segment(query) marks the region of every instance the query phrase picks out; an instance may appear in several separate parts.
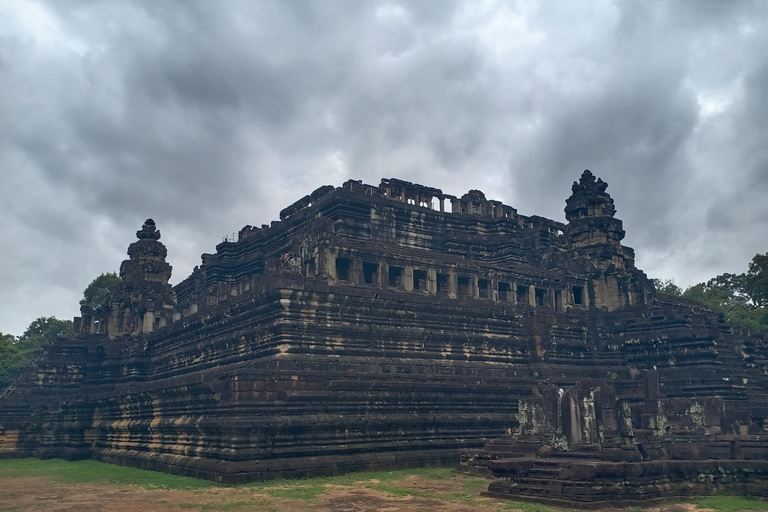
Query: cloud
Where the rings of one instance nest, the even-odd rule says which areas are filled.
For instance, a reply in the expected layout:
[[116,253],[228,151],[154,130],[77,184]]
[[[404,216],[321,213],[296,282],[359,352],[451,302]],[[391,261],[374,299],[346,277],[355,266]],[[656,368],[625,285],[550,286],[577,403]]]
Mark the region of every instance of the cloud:
[[247,224],[269,223],[284,206],[323,184],[341,185],[349,177],[376,184],[381,177],[400,177],[459,195],[475,187],[523,212],[561,219],[571,183],[587,167],[607,181],[641,267],[654,277],[674,277],[684,286],[724,272],[743,272],[754,253],[766,251],[768,159],[764,142],[768,104],[767,8],[762,2],[581,2],[577,3],[404,1],[349,2],[147,2],[113,3],[29,1],[4,4],[0,34],[0,158],[4,264],[0,268],[0,331],[19,333],[37,316],[74,317],[82,290],[98,273],[117,270],[136,231],[148,216],[157,220],[178,283],[221,238]]

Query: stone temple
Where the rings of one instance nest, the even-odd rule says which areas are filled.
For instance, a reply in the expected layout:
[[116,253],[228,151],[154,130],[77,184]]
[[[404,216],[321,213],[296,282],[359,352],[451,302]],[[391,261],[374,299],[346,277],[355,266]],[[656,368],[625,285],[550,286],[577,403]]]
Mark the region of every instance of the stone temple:
[[565,223],[520,213],[474,189],[459,198],[436,189],[390,178],[375,186],[356,181],[322,187],[286,208],[272,225],[245,226],[234,240],[225,240],[178,286],[168,285],[171,269],[154,220],[146,220],[120,268],[121,283],[111,288],[108,304],[99,310],[82,309],[74,338],[56,340],[3,394],[0,403],[0,456],[85,458],[229,482],[338,473],[353,470],[459,464],[463,471],[491,476],[489,495],[573,504],[628,503],[722,490],[768,496],[768,356],[765,338],[734,330],[718,315],[692,302],[656,293],[649,278],[635,266],[633,250],[620,244],[625,235],[606,184],[585,170],[566,201]]

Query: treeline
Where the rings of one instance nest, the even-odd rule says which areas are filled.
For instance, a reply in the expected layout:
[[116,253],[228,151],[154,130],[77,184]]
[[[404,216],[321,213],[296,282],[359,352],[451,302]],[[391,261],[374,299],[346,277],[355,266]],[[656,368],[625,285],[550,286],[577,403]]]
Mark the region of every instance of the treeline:
[[[60,320],[54,317],[40,317],[32,322],[24,333],[20,336],[0,333],[0,390],[6,387],[21,373],[22,369],[29,365],[48,344],[58,337],[68,338],[73,336],[73,322],[68,320]],[[120,278],[114,273],[102,274],[91,282],[85,290],[80,304],[96,309],[106,307],[110,287],[120,282]]]
[[21,370],[31,363],[38,354],[57,337],[72,337],[73,322],[68,320],[60,320],[54,317],[40,317],[32,322],[21,336],[16,336],[0,333],[0,389],[4,388],[9,384],[20,374]]
[[742,274],[722,274],[706,282],[696,284],[684,290],[675,284],[672,279],[666,280],[653,279],[654,283],[658,292],[694,300],[714,310],[722,313],[727,321],[733,325],[748,328],[755,333],[768,331],[768,253],[756,255],[750,264],[747,272]]

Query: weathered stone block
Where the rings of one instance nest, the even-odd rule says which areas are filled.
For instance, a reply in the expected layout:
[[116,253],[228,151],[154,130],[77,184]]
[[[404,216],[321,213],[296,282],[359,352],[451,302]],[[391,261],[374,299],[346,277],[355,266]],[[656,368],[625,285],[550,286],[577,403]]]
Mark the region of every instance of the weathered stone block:
[[[650,281],[634,264],[634,251],[621,245],[624,233],[605,183],[585,171],[566,202],[566,223],[523,214],[474,190],[458,198],[436,189],[389,178],[374,186],[351,180],[339,187],[322,187],[280,212],[281,220],[261,227],[244,226],[237,240],[226,240],[175,288],[168,284],[171,270],[155,222],[146,220],[120,269],[121,281],[102,310],[83,309],[75,340],[56,340],[0,399],[0,455],[85,457],[228,482],[337,473],[359,469],[455,464],[461,451],[469,469],[504,458],[508,472],[530,469],[525,485],[493,484],[499,494],[542,486],[542,494],[605,499],[662,496],[673,470],[660,466],[697,453],[758,463],[767,452],[756,434],[764,431],[768,416],[765,338],[733,334],[719,317],[690,302],[656,294]],[[595,470],[634,472],[640,463],[645,480],[592,482],[566,479],[565,474],[593,471],[570,465],[596,460]],[[707,468],[681,469],[689,492],[725,484],[725,480],[697,481]],[[746,465],[728,472],[728,485],[743,485]],[[759,464],[750,472],[749,482],[762,479]]]

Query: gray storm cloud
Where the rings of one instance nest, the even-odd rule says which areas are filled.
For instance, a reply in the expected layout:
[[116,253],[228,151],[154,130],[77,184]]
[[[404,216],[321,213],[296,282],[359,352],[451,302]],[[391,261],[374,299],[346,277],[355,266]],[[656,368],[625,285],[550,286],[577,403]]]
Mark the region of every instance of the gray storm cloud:
[[768,118],[768,6],[762,2],[383,2],[15,2],[0,3],[0,220],[3,224],[0,308],[0,331],[18,334],[37,316],[74,317],[83,288],[98,274],[117,270],[135,231],[148,216],[158,221],[177,283],[226,235],[248,224],[268,223],[288,204],[323,184],[339,185],[350,177],[376,184],[381,177],[395,177],[441,188],[456,195],[476,187],[524,212],[560,219],[571,182],[587,167],[607,181],[641,268],[654,277],[673,278],[686,286],[724,272],[743,272],[754,254],[768,252],[768,147],[765,143]]

